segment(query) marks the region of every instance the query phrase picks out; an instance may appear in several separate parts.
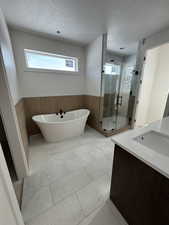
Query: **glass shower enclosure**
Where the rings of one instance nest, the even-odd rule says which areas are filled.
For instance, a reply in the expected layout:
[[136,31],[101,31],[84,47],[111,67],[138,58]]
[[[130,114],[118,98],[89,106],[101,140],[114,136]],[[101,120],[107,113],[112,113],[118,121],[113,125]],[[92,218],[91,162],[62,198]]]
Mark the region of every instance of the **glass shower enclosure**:
[[105,53],[105,57],[103,65],[102,78],[102,85],[101,118],[101,125],[104,132],[109,132],[111,133],[123,130],[129,128],[131,124],[134,102],[135,98],[133,90],[135,76],[136,54],[127,55],[118,55],[118,54],[106,49]]

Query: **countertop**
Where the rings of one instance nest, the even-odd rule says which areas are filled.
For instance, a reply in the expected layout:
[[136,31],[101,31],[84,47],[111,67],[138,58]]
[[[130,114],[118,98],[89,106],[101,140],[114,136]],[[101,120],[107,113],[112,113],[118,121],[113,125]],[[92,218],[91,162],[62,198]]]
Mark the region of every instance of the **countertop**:
[[[113,142],[121,147],[133,155],[137,158],[145,163],[160,173],[168,178],[169,178],[169,157],[165,155],[159,153],[145,146],[134,140],[134,138],[145,133],[153,130],[169,136],[169,117],[167,117],[159,121],[155,122],[148,125],[140,128],[136,128],[114,136],[113,135],[112,140]],[[168,148],[169,150],[169,145]]]

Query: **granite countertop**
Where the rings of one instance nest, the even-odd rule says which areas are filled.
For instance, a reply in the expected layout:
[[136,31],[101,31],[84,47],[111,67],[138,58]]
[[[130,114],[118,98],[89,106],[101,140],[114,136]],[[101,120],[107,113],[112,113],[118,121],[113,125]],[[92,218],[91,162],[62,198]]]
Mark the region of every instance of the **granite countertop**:
[[[113,136],[112,139],[113,142],[121,147],[151,167],[156,170],[160,173],[168,178],[169,178],[169,153],[168,156],[167,156],[163,154],[153,150],[153,149],[141,144],[135,140],[133,139],[139,136],[152,130],[168,136],[169,138],[169,117],[167,117],[161,120],[150,124],[150,125],[142,127],[143,128],[138,128]],[[168,152],[169,150],[169,145],[168,147]]]

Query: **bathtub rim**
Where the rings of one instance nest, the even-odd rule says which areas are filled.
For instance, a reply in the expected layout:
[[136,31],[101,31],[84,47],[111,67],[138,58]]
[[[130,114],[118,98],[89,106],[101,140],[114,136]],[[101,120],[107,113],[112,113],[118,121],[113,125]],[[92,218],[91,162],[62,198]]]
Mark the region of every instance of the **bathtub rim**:
[[47,115],[45,116],[50,115],[57,115],[54,113],[42,114],[34,115],[32,118],[32,119],[35,123],[48,124],[53,125],[60,124],[64,124],[79,120],[83,119],[84,118],[89,116],[90,114],[90,110],[86,109],[77,109],[79,110],[75,110],[67,111],[67,113],[72,112],[84,110],[86,111],[86,115],[84,115],[78,118],[72,119],[65,121],[59,121],[55,122],[43,121],[37,120],[37,117]]

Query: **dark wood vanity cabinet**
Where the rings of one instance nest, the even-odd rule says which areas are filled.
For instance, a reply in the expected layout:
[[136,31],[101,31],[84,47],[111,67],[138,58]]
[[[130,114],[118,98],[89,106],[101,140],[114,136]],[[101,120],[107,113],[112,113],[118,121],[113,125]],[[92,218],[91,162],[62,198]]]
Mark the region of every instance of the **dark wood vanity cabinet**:
[[130,225],[169,225],[169,179],[168,179],[132,155],[117,145],[116,144],[115,148],[113,168],[111,185],[110,198],[119,210],[128,223]]

